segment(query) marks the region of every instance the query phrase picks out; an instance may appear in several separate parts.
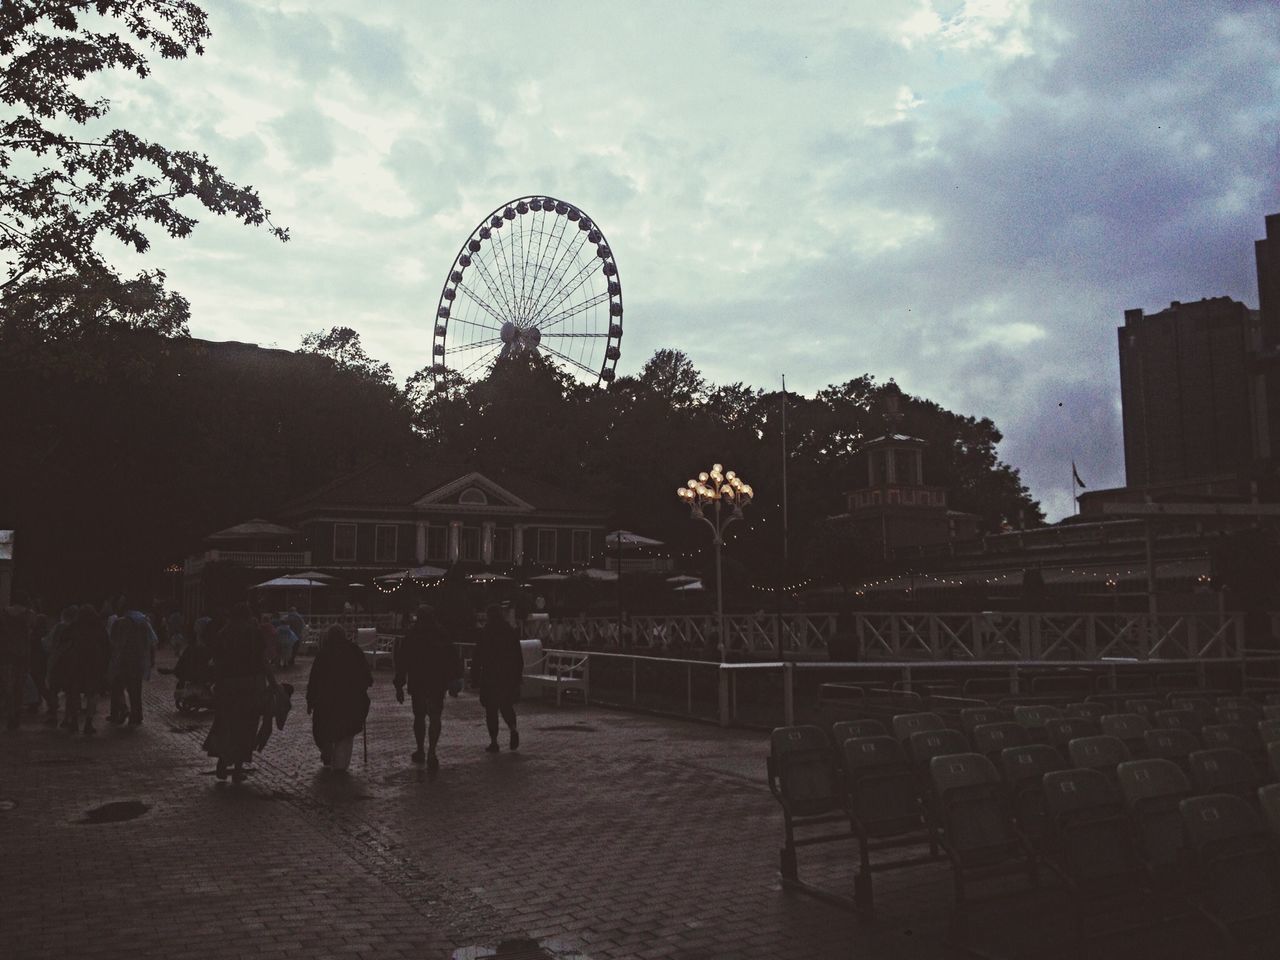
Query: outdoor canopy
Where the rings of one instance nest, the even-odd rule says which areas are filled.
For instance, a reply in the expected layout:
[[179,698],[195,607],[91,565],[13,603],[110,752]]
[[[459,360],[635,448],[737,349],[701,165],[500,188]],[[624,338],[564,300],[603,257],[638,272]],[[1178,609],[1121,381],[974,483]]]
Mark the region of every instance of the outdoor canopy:
[[312,579],[304,579],[288,576],[282,576],[253,586],[249,589],[320,589],[329,585]]
[[605,543],[614,546],[618,545],[643,547],[664,546],[663,541],[653,539],[625,530],[616,530],[605,535]]
[[443,577],[446,573],[444,569],[432,566],[420,566],[382,575],[375,578],[376,582],[386,582],[402,580],[407,577],[418,579],[426,579]]

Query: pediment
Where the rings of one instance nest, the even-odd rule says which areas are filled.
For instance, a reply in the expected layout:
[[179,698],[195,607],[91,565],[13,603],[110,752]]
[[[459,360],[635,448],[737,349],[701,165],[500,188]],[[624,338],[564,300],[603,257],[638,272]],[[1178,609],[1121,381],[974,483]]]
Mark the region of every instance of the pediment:
[[478,472],[471,472],[427,493],[414,502],[414,508],[425,510],[447,508],[452,511],[493,512],[504,513],[534,511],[535,507]]

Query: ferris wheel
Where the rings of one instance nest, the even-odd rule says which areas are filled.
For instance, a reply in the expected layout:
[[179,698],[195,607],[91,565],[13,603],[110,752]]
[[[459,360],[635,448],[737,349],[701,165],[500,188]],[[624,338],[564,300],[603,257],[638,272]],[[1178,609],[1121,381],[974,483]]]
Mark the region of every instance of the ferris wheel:
[[623,306],[617,265],[601,230],[579,207],[548,196],[525,196],[497,208],[474,229],[457,254],[441,292],[434,329],[432,367],[434,384],[441,389],[452,375],[473,378],[483,375],[498,358],[524,352],[540,355],[583,382],[612,383],[621,346]]

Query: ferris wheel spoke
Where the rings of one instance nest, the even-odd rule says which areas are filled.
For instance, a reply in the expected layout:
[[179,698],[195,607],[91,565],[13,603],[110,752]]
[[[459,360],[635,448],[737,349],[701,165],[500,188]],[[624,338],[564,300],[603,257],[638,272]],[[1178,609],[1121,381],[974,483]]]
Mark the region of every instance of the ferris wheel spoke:
[[481,275],[486,287],[490,292],[494,300],[499,302],[506,309],[508,318],[511,316],[510,308],[506,301],[501,282],[495,281],[483,260],[473,258],[473,265]]
[[605,333],[570,333],[554,331],[548,332],[540,332],[543,339],[550,338],[565,339],[563,338],[604,339],[609,339],[611,334]]
[[[483,261],[477,258],[472,260],[472,265],[481,278],[492,300],[496,303],[500,303],[502,299],[501,293],[496,289],[493,281]],[[486,307],[496,318],[501,319],[501,315],[497,308],[485,302]],[[473,293],[473,298],[479,302],[483,302]]]
[[609,301],[610,295],[606,291],[556,314],[549,316],[537,324],[538,328],[545,333],[547,329],[569,318],[600,304]]
[[458,353],[492,345],[493,344],[502,344],[501,336],[488,339],[470,342],[451,348],[446,347],[445,354]]
[[[504,318],[485,300],[463,283],[458,283],[455,288],[463,293],[497,321],[500,324],[505,322]],[[474,323],[474,321],[458,321],[461,322],[470,322]]]
[[593,369],[576,359],[543,343],[539,345],[538,349],[546,351],[555,355],[564,361],[581,369],[591,375],[599,375],[599,371]]
[[518,301],[515,293],[514,280],[508,267],[508,257],[505,243],[502,238],[502,229],[493,229],[491,233],[489,242],[493,257],[493,268],[501,283],[504,290],[512,321],[517,321],[519,317],[518,308]]
[[[545,315],[556,310],[584,284],[592,275],[597,266],[595,259],[582,266],[575,275],[567,280],[556,297],[550,298],[540,311]],[[535,319],[534,323],[543,322],[543,316]]]
[[[546,291],[552,277],[556,275],[568,253],[572,251],[572,243],[561,252],[561,247],[568,222],[567,218],[557,216],[557,220],[552,227],[552,244],[550,248],[550,256],[544,258],[541,262],[545,263],[550,260],[551,264],[546,271],[541,285],[534,294],[533,301],[535,305],[540,304],[544,301]],[[537,315],[539,308],[535,306],[534,315]]]
[[485,351],[473,361],[465,368],[459,371],[459,376],[466,377],[492,355],[496,354],[501,347],[500,343]]

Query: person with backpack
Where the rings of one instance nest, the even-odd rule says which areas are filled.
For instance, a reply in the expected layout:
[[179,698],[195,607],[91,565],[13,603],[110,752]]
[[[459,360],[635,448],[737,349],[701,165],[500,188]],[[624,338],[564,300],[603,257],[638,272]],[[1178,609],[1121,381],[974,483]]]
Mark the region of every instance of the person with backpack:
[[[423,605],[418,607],[413,623],[395,649],[395,674],[394,683],[397,702],[403,703],[406,686],[412,700],[413,726],[417,747],[411,758],[414,763],[426,762],[429,771],[439,770],[437,745],[442,729],[442,713],[445,693],[457,698],[462,686],[462,669],[455,646],[440,624],[431,606]],[[424,758],[424,733],[427,739],[427,750]]]
[[[158,639],[146,615],[126,604],[122,604],[124,612],[112,623],[109,634],[111,657],[108,674],[111,682],[111,707],[107,722],[117,725],[127,722],[130,727],[140,726],[143,718],[142,699],[142,682],[149,679],[153,667]],[[128,705],[126,710],[126,692],[128,697]]]

